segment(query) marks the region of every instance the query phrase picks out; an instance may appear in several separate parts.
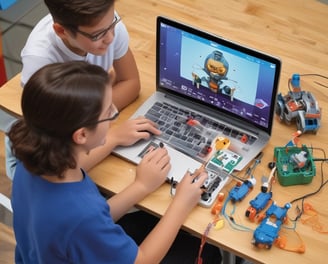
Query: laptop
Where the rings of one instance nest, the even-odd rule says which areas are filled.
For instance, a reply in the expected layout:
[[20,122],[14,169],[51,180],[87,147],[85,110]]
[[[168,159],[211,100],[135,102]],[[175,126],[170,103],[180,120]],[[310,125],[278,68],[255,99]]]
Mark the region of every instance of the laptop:
[[[116,148],[113,153],[138,165],[145,153],[164,144],[171,157],[172,168],[167,178],[171,182],[179,182],[187,170],[193,172],[204,164],[213,177],[210,181],[215,187],[210,198],[205,196],[200,203],[208,207],[214,202],[216,195],[230,179],[229,174],[233,171],[239,171],[245,168],[261,151],[267,144],[271,136],[274,115],[275,102],[282,63],[279,58],[270,55],[174,20],[161,16],[157,18],[156,47],[156,92],[149,97],[131,117],[145,116],[157,123],[162,133],[158,138],[154,136],[148,141],[142,140],[131,146]],[[216,174],[220,175],[220,181],[215,183]]]

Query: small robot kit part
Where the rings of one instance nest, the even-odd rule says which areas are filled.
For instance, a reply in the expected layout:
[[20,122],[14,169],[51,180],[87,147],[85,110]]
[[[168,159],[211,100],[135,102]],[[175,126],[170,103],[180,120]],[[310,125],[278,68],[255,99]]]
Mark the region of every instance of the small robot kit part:
[[307,184],[312,182],[313,177],[316,173],[316,169],[312,155],[311,151],[303,144],[302,147],[292,146],[279,147],[275,147],[274,152],[274,157],[276,161],[276,167],[278,179],[280,184],[284,186]]
[[318,103],[314,96],[311,92],[301,90],[300,81],[300,74],[293,74],[291,79],[289,81],[289,86],[293,87],[291,88],[287,94],[283,96],[280,92],[277,96],[277,99],[275,111],[281,120],[290,125],[292,122],[296,122],[297,128],[299,130],[303,133],[307,132],[311,132],[316,133],[320,127],[321,121],[321,110],[318,105]]
[[228,182],[230,174],[233,170],[235,166],[239,163],[242,158],[241,156],[227,149],[223,149],[216,152],[209,161],[205,164],[205,170],[208,174],[208,179],[204,182],[204,186],[206,190],[202,195],[201,200],[201,204],[206,207],[208,207],[212,205],[220,191],[222,187],[222,182]]
[[266,216],[265,217],[260,224],[255,230],[253,234],[253,238],[252,242],[256,247],[270,249],[275,241],[279,238],[279,232],[283,224],[287,219],[287,213],[290,208],[292,204],[288,203],[281,207],[274,203],[273,202],[266,212]]

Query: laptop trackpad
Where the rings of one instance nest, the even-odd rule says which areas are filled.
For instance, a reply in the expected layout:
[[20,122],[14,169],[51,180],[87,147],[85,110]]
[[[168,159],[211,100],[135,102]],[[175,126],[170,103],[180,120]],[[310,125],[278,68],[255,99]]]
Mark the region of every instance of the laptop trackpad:
[[154,140],[149,142],[142,150],[138,155],[138,157],[142,158],[149,152],[154,150],[162,145],[166,148],[170,157],[171,167],[171,169],[168,175],[168,180],[173,180],[179,182],[188,170],[192,172],[199,168],[199,167],[203,164],[199,162],[176,150],[168,145],[164,144],[159,140]]

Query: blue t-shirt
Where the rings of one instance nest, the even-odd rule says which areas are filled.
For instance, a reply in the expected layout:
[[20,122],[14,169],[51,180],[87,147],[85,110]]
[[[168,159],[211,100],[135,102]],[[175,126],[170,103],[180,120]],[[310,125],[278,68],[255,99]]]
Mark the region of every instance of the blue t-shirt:
[[83,172],[84,178],[81,182],[65,183],[51,183],[38,176],[30,174],[24,167],[21,162],[18,162],[13,183],[12,200],[14,223],[14,230],[17,242],[15,256],[16,263],[45,263],[49,264],[54,263],[58,264],[63,263],[120,263],[134,263],[138,250],[138,246],[123,230],[120,226],[114,223],[110,215],[110,209],[106,201],[100,194],[97,188],[88,175]]

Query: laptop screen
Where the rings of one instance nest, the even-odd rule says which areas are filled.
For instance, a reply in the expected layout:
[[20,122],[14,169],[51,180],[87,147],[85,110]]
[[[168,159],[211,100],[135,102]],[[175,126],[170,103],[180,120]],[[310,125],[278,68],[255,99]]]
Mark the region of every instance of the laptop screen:
[[242,120],[271,134],[275,103],[281,65],[280,60],[271,56],[221,38],[205,32],[162,17],[158,17],[157,24],[157,89],[163,91],[182,96],[209,106],[219,113],[224,113]]

